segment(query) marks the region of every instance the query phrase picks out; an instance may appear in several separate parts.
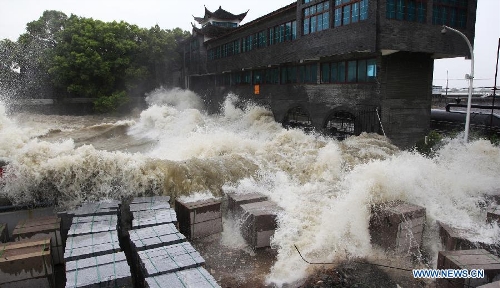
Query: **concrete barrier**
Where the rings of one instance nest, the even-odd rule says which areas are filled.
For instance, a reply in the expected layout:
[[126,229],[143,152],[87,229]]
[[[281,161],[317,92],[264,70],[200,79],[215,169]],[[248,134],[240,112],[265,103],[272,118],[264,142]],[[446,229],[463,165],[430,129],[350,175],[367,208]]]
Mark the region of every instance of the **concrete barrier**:
[[466,279],[462,278],[448,279],[443,279],[441,278],[436,280],[436,287],[444,288],[467,287],[475,287],[495,281],[500,280],[500,259],[482,248],[477,250],[439,251],[438,258],[437,269],[456,269],[460,270],[465,269],[471,270],[472,269],[484,269],[485,277],[480,279]]
[[222,223],[221,200],[209,199],[193,202],[188,202],[176,200],[175,207],[176,212],[179,218],[179,229],[187,238],[191,239],[203,237],[222,232]]
[[437,221],[439,228],[439,233],[441,241],[443,246],[446,251],[460,250],[477,249],[484,249],[497,256],[500,256],[500,243],[496,243],[490,244],[479,241],[469,240],[477,237],[472,236],[479,236],[467,229],[457,228],[439,221]]
[[412,254],[418,251],[422,243],[422,238],[425,221],[425,208],[400,201],[380,204],[372,207],[372,212],[370,220],[370,230],[371,242],[385,249],[392,250],[398,253]]
[[260,202],[257,202],[240,205],[242,212],[241,232],[243,237],[250,246],[255,249],[258,248],[269,247],[271,239],[277,227],[277,216],[281,209],[274,202],[268,201],[264,201]]

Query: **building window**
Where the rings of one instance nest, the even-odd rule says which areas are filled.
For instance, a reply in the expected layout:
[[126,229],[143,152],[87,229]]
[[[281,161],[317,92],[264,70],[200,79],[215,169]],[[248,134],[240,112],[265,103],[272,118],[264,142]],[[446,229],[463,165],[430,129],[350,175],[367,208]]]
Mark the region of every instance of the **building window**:
[[254,70],[252,74],[253,74],[253,84],[262,84],[264,81],[263,77],[265,73],[264,70]]
[[265,83],[268,84],[279,84],[279,72],[278,68],[272,68],[266,70],[265,79]]
[[295,66],[286,66],[281,68],[281,84],[288,84],[297,83],[297,67]]
[[292,21],[283,24],[272,27],[268,29],[268,41],[269,45],[272,45],[286,41],[291,41],[296,39],[297,35],[296,21]]
[[267,35],[266,31],[261,31],[257,34],[258,40],[258,48],[261,48],[267,46]]
[[462,28],[466,28],[467,18],[467,12],[468,0],[434,0],[433,9],[433,16],[432,18],[433,24],[446,25],[451,27]]
[[317,64],[308,64],[310,65],[305,65],[299,66],[299,82],[302,83],[317,83]]
[[321,63],[321,83],[353,83],[374,82],[377,76],[376,59],[363,59],[361,60],[357,60],[345,61],[329,63]]
[[254,35],[249,35],[249,36],[242,38],[242,52],[247,52],[252,50],[254,42]]
[[368,18],[368,0],[335,0],[334,15],[334,19],[333,23],[334,27],[336,27],[350,24],[365,20]]
[[426,22],[427,0],[387,0],[386,5],[386,18],[391,19],[404,20],[408,21],[424,23]]
[[303,9],[303,34],[305,35],[328,29],[329,25],[329,9],[330,11],[329,0]]
[[306,4],[311,2],[314,0],[303,0],[303,4]]

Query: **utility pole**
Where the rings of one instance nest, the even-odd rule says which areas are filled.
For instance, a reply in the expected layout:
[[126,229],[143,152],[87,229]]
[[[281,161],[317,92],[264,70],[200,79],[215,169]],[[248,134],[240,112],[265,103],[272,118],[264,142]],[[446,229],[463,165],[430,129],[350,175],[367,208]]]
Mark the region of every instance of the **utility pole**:
[[497,52],[497,56],[496,69],[494,82],[492,102],[492,108],[490,121],[490,129],[494,128],[493,127],[493,115],[495,102],[497,86],[498,68],[499,63],[500,49],[500,37],[499,39]]

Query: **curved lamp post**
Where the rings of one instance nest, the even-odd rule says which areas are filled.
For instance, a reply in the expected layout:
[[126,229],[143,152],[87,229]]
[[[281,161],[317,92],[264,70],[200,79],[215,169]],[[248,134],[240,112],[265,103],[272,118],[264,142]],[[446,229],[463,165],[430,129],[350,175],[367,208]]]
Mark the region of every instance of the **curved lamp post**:
[[466,78],[469,79],[469,82],[468,99],[466,116],[465,131],[464,141],[467,142],[468,140],[469,129],[470,123],[470,119],[471,101],[473,88],[474,68],[474,55],[472,46],[466,35],[459,31],[453,28],[443,25],[443,30],[442,28],[441,33],[445,34],[447,29],[454,32],[460,35],[466,42],[467,43],[470,50],[471,60],[471,71],[469,75],[466,75]]

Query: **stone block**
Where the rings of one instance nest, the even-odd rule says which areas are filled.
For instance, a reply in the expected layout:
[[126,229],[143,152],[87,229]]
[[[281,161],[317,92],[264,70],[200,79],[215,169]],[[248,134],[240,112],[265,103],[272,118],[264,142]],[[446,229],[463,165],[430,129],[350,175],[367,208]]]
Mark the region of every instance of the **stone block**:
[[46,216],[34,219],[27,219],[19,221],[14,230],[12,237],[15,241],[19,241],[29,239],[35,240],[36,239],[43,239],[47,237],[51,237],[51,249],[54,266],[55,265],[64,263],[63,251],[64,251],[60,230],[61,226],[61,219],[56,216]]
[[400,201],[393,201],[395,202],[385,203],[372,207],[372,212],[370,220],[370,233],[372,243],[380,246],[386,249],[393,250],[399,253],[410,254],[418,251],[422,243],[422,238],[425,221],[425,208]]
[[176,288],[192,287],[203,288],[220,288],[216,281],[213,277],[207,270],[202,267],[196,267],[198,268],[193,268],[160,275],[146,278],[145,281],[145,288],[160,288],[165,287],[165,283],[169,283],[167,287]]
[[121,203],[120,201],[112,200],[107,200],[105,201],[95,202],[89,203],[85,203],[74,209],[66,211],[58,212],[58,215],[61,219],[61,233],[64,241],[66,241],[67,234],[73,222],[73,217],[97,216],[110,215],[119,215]]
[[126,260],[125,254],[123,252],[119,252],[72,261],[66,263],[66,287],[127,287],[133,288],[131,272]]
[[167,273],[183,270],[204,265],[205,261],[197,251],[192,246],[189,242],[184,242],[177,244],[151,249],[138,252],[139,259],[142,272],[145,278]]
[[54,283],[52,258],[51,253],[51,237],[45,237],[44,239],[30,240],[25,240],[1,244],[0,249],[0,287],[23,287],[23,285],[28,285],[24,287],[34,287],[29,285],[39,284],[42,288],[48,286],[53,287]]
[[437,221],[439,228],[439,233],[441,241],[446,251],[460,250],[477,249],[484,249],[497,256],[500,256],[500,247],[499,243],[490,244],[478,241],[470,240],[479,238],[477,234],[467,229],[459,228]]
[[241,205],[242,212],[243,210],[241,225],[241,232],[243,237],[252,248],[258,248],[269,247],[271,239],[277,227],[277,216],[281,209],[274,202],[268,201],[250,203]]
[[144,251],[142,250],[157,248],[162,246],[166,246],[183,242],[186,240],[185,236],[178,231],[174,224],[170,223],[168,224],[154,226],[138,229],[130,230],[130,240],[132,249],[136,251]]
[[7,223],[0,223],[0,243],[4,243],[9,242],[9,232],[8,228]]
[[133,212],[132,225],[132,229],[136,229],[165,224],[171,223],[176,224],[177,220],[176,214],[174,209],[169,209],[155,210],[141,211]]
[[67,239],[66,247],[64,254],[64,258],[66,262],[90,257],[97,256],[114,253],[120,251],[120,246],[118,237],[118,233],[114,231],[95,233],[77,236],[72,236]]
[[228,200],[228,211],[233,214],[233,216],[237,217],[241,215],[243,212],[241,209],[241,205],[246,204],[258,202],[267,201],[268,200],[267,196],[265,196],[259,193],[248,193],[244,194],[234,193],[229,193],[231,194],[227,194]]
[[118,221],[116,215],[107,215],[103,216],[92,216],[74,217],[73,222],[68,232],[68,237],[88,234],[102,232],[116,231],[118,228]]
[[132,229],[132,220],[133,216],[132,213],[141,211],[158,210],[163,210],[171,208],[169,203],[170,197],[168,196],[154,196],[152,197],[136,197],[129,201],[124,201],[121,211],[121,217],[120,222],[121,228],[121,232],[123,236],[128,236],[128,231]]
[[474,287],[500,280],[500,259],[483,249],[475,249],[472,250],[440,251],[438,255],[437,269],[469,269],[467,270],[476,269],[484,269],[485,277],[480,279],[437,279],[436,283],[437,287],[443,288],[462,287]]
[[203,237],[222,232],[221,200],[209,199],[193,202],[188,202],[176,200],[175,209],[177,213],[179,221],[179,229],[187,238],[191,239]]

